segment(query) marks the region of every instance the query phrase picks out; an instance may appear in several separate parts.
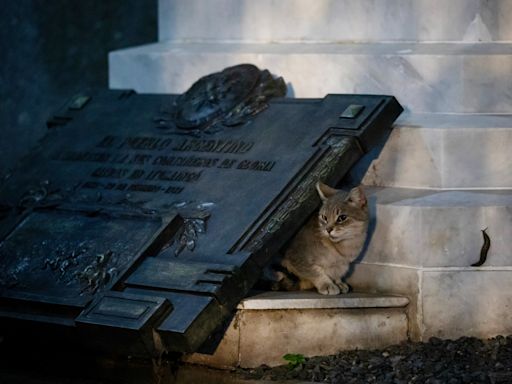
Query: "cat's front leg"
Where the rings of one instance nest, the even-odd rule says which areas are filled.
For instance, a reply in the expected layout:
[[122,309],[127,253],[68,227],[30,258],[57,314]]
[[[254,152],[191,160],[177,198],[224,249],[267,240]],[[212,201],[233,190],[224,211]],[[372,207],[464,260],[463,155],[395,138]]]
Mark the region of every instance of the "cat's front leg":
[[323,284],[316,286],[317,289],[320,294],[327,295],[336,295],[340,294],[340,289],[338,285],[333,283],[331,280],[330,282],[326,282]]
[[351,287],[346,283],[341,280],[337,281],[336,280],[336,284],[342,294],[346,294],[346,293],[350,292]]
[[309,279],[313,284],[319,293],[325,295],[337,295],[340,293],[340,289],[338,285],[329,277],[321,267],[316,266],[312,269],[316,272],[314,277]]
[[342,294],[346,294],[352,289],[348,284],[344,282],[343,278],[349,270],[349,264],[339,262],[327,268],[329,276],[332,280],[337,286]]

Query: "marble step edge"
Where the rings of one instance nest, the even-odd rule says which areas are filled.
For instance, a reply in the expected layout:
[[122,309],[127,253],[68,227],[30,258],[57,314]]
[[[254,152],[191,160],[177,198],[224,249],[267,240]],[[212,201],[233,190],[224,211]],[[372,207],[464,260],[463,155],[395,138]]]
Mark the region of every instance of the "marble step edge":
[[512,41],[502,42],[376,42],[276,42],[267,43],[236,41],[200,41],[202,42],[164,40],[164,41],[111,51],[110,55],[120,53],[143,54],[161,54],[170,53],[193,54],[220,54],[239,53],[280,54],[324,54],[385,56],[392,55],[408,56],[419,55],[448,56],[457,55],[480,56],[504,56],[512,55]]
[[512,39],[512,29],[509,25],[507,17],[512,11],[512,3],[508,0],[499,0],[488,3],[484,0],[417,0],[410,2],[399,0],[297,0],[258,0],[216,0],[214,5],[208,0],[159,0],[159,36],[161,40],[170,38],[195,39],[215,37],[226,39],[280,40],[295,39],[392,40],[402,39],[421,40],[472,40],[476,41]]
[[[363,260],[358,262],[354,265],[389,268],[399,270],[407,270],[416,273],[466,273],[481,272],[479,273],[492,272],[512,272],[512,266],[491,266],[485,265],[473,267],[471,266],[442,266],[438,267],[432,266],[419,266],[402,263],[368,261],[367,261]],[[362,288],[357,287],[358,291],[363,290],[371,293],[376,291],[375,286],[372,290],[366,287]],[[391,293],[391,297],[401,297],[400,293]],[[382,293],[378,293],[381,295],[386,295]]]
[[477,208],[486,207],[508,207],[512,206],[512,188],[502,189],[450,189],[434,188],[430,189],[412,188],[390,187],[379,187],[363,185],[366,194],[373,203],[379,206],[409,207],[432,208],[458,208],[473,207]]
[[439,129],[474,129],[482,128],[486,129],[501,128],[512,128],[512,113],[444,113],[414,112],[408,111],[401,114],[394,124],[395,128]]
[[409,337],[416,341],[427,340],[432,336],[455,339],[464,336],[472,336],[480,338],[487,338],[502,334],[510,334],[512,327],[509,318],[512,297],[510,293],[512,286],[512,267],[469,267],[455,268],[447,267],[435,268],[431,267],[423,268],[412,267],[401,262],[400,264],[369,262],[363,261],[355,265],[354,272],[347,281],[355,289],[371,292],[390,292],[407,296],[411,299],[408,307]]
[[510,90],[512,86],[512,79],[508,74],[508,68],[512,66],[512,44],[499,43],[469,44],[384,43],[368,44],[223,44],[215,43],[203,44],[162,42],[154,44],[111,52],[109,56],[109,86],[115,89],[132,89],[144,93],[183,93],[200,77],[240,63],[252,63],[282,76],[288,83],[288,95],[299,97],[322,97],[330,93],[369,94],[393,94],[406,110],[417,112],[448,112],[511,113]]
[[512,144],[512,114],[457,114],[413,113],[400,116],[386,142],[380,148],[375,148],[353,167],[351,174],[353,178],[371,186],[450,190],[462,189],[466,190],[477,189],[488,190],[512,188],[512,172],[510,172],[510,148]]
[[[364,187],[369,201],[371,222],[369,232],[369,241],[360,261],[388,265],[404,265],[422,269],[432,267],[445,267],[462,268],[466,270],[482,270],[489,267],[508,270],[512,265],[509,240],[512,236],[512,190],[432,190],[385,187],[381,188]],[[470,266],[479,260],[484,242],[482,230],[485,230],[490,239],[490,245],[484,266],[478,268]]]
[[[409,301],[406,297],[390,295],[352,293],[344,295],[324,296],[314,292],[268,292],[245,299],[237,310],[213,355],[198,353],[183,356],[182,361],[190,363],[225,369],[230,369],[240,366],[246,368],[254,368],[263,364],[274,366],[286,364],[283,356],[288,353],[299,353],[305,356],[314,356],[335,354],[342,350],[383,348],[406,340],[408,336],[407,305]],[[304,299],[291,299],[300,296]],[[354,304],[362,305],[354,308]],[[375,307],[383,304],[387,306]]]
[[255,295],[246,298],[240,302],[237,308],[239,310],[279,310],[302,309],[329,309],[333,308],[340,309],[388,308],[401,307],[406,307],[409,301],[408,298],[402,296],[388,295],[381,295],[368,293],[352,292],[348,294],[330,296],[322,295],[314,291],[294,291],[290,292],[266,292]]

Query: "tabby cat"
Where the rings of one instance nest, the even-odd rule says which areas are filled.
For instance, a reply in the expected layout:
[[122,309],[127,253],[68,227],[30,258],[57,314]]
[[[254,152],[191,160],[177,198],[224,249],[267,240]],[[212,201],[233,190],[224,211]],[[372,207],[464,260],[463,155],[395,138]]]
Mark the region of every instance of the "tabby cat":
[[362,248],[366,238],[369,219],[367,200],[361,187],[354,188],[347,194],[339,190],[334,189],[318,181],[316,188],[323,203],[317,216],[313,216],[295,237],[280,264],[290,273],[298,278],[298,282],[291,279],[285,274],[277,271],[278,288],[288,290],[302,290],[316,288],[319,293],[326,295],[335,295],[349,292],[349,287],[341,278],[347,273],[350,263],[356,259]]

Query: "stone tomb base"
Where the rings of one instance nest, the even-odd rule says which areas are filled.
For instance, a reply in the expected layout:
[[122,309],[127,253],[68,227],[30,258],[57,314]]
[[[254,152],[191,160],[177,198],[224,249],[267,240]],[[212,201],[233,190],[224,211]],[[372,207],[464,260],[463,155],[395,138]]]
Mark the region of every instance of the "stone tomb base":
[[214,355],[196,354],[187,355],[184,359],[186,362],[206,365],[219,368],[245,367],[250,368],[265,364],[271,366],[286,364],[283,356],[288,353],[310,356],[334,354],[341,350],[380,348],[407,340],[408,330],[406,307],[409,301],[406,297],[399,296],[355,293],[335,296],[323,296],[315,292],[268,292],[247,298],[239,304],[237,312]]
[[354,288],[382,292],[407,293],[410,299],[408,310],[410,339],[425,341],[432,337],[455,339],[464,336],[471,336],[485,338],[501,335],[512,334],[512,298],[510,294],[512,290],[512,282],[510,278],[512,271],[511,267],[430,267],[416,268],[372,263],[356,265],[355,272],[349,281]]

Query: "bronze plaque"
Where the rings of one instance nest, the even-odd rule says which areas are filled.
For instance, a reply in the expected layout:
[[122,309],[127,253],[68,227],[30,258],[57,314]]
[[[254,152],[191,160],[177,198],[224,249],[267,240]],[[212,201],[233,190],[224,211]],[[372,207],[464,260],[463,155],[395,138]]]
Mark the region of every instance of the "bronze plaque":
[[[27,319],[34,323],[51,323],[80,332],[85,329],[105,329],[128,338],[141,339],[149,354],[161,348],[177,351],[194,351],[229,314],[258,278],[261,270],[272,254],[288,240],[319,204],[314,188],[317,179],[334,185],[392,124],[402,109],[393,97],[366,95],[329,95],[322,99],[266,99],[261,95],[282,93],[282,84],[268,75],[253,73],[250,67],[239,69],[248,73],[245,86],[257,88],[250,94],[235,86],[229,89],[240,94],[233,98],[202,84],[183,95],[142,95],[127,91],[104,91],[87,93],[74,98],[50,120],[47,136],[0,185],[0,316],[4,319]],[[227,71],[223,84],[239,75]],[[213,95],[220,98],[215,105],[207,104]]]

